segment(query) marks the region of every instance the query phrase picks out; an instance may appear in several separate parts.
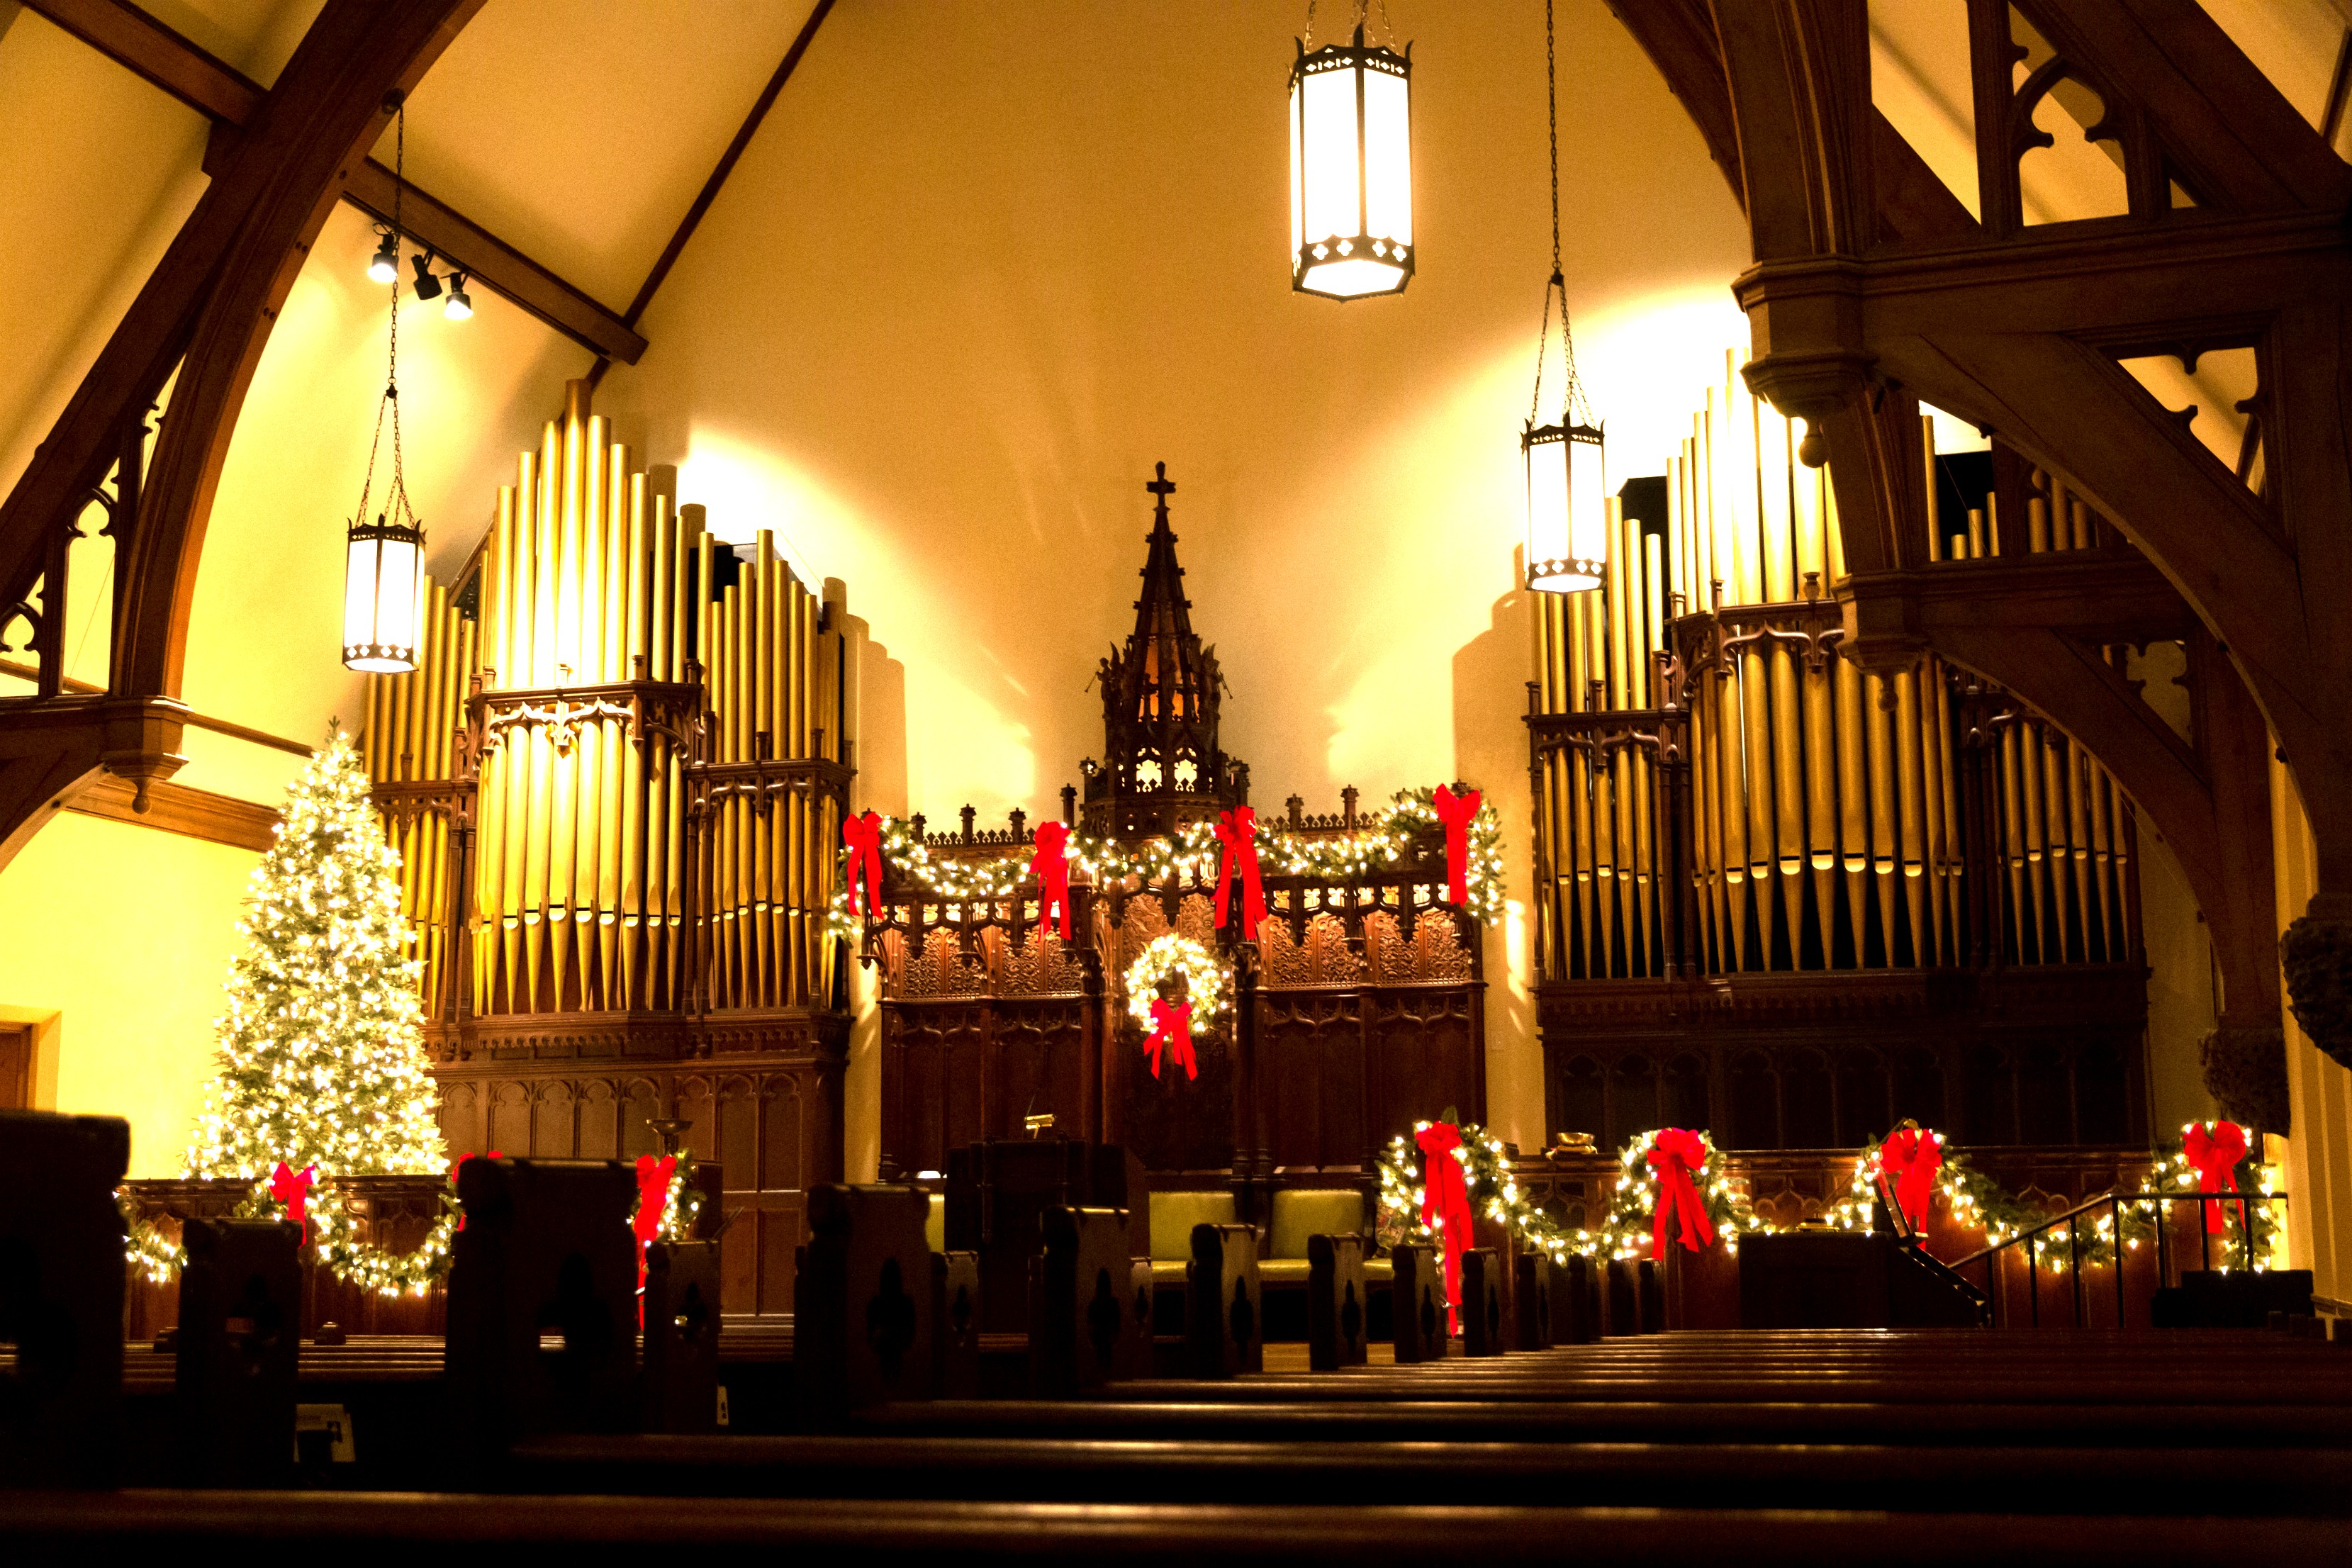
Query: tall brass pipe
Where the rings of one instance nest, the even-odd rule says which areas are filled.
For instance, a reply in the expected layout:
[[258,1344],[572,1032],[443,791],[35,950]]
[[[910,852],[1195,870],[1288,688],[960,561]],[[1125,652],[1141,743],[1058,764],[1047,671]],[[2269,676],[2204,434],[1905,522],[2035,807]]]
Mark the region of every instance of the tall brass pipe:
[[1895,759],[1890,755],[1885,679],[1877,674],[1864,675],[1864,738],[1869,788],[1869,831],[1871,879],[1880,917],[1882,962],[1891,968],[1896,962],[1895,913],[1895,910],[1897,867]]
[[[1897,707],[1895,717],[1901,868],[1913,965],[1924,967],[1933,962],[1932,936],[1927,915],[1927,819],[1924,757],[1916,671],[1906,669],[1894,678]],[[1889,939],[1890,961],[1894,943]]]

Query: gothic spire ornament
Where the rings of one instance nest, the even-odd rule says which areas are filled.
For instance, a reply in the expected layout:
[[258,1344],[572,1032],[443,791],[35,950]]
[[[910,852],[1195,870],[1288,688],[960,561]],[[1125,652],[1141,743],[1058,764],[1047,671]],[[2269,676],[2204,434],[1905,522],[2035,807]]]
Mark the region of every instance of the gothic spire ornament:
[[[396,266],[391,281],[387,384],[380,401],[362,491],[348,529],[342,660],[348,668],[369,673],[404,673],[415,668],[425,533],[405,493],[397,380],[397,343],[401,290]],[[404,105],[396,92],[387,100],[397,121],[394,214],[386,246],[398,247],[404,170]],[[382,506],[369,521],[374,472],[388,414],[392,436],[392,475]]]

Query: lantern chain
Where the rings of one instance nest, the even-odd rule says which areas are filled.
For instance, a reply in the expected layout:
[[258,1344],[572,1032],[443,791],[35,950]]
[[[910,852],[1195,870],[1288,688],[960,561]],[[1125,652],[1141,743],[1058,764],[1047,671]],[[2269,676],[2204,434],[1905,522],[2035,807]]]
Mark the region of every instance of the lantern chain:
[[[1312,52],[1317,0],[1309,0],[1307,22],[1301,45],[1303,52]],[[1386,0],[1378,0],[1382,36],[1388,40],[1387,47],[1393,48],[1393,26],[1387,10]],[[1355,27],[1360,32],[1368,22],[1373,0],[1355,0]]]
[[1559,208],[1554,0],[1546,0],[1546,61],[1552,268],[1546,286],[1542,316],[1539,324],[1538,353],[1528,423],[1532,426],[1539,416],[1542,380],[1549,340],[1549,326],[1554,295],[1558,296],[1562,326],[1562,340],[1566,383],[1563,393],[1562,424],[1591,424],[1591,415],[1576,365],[1562,262]]
[[[359,504],[354,514],[354,522],[363,524],[372,492],[373,471],[380,450],[385,415],[388,408],[393,427],[393,474],[385,505],[385,518],[405,518],[413,526],[415,519],[404,488],[404,468],[397,381],[397,342],[401,284],[395,259],[390,291],[387,384],[380,402]],[[394,209],[390,229],[395,250],[404,233],[402,226],[404,184],[404,100],[395,100],[395,175]]]

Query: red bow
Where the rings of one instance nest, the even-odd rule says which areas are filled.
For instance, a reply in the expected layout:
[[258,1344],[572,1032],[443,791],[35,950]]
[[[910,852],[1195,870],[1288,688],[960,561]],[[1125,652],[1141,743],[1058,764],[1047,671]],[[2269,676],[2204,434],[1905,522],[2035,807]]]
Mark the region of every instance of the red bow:
[[1669,1226],[1675,1216],[1680,1219],[1680,1242],[1694,1253],[1713,1243],[1716,1231],[1692,1178],[1694,1171],[1704,1165],[1707,1149],[1697,1133],[1681,1129],[1666,1129],[1657,1132],[1646,1158],[1661,1186],[1654,1215],[1653,1259],[1663,1259],[1667,1252]]
[[1468,1239],[1473,1221],[1465,1171],[1452,1152],[1464,1146],[1460,1131],[1454,1124],[1440,1122],[1420,1130],[1415,1140],[1424,1157],[1422,1223],[1436,1230],[1444,1247],[1444,1271],[1448,1310],[1449,1334],[1459,1332],[1460,1259]]
[[1907,1127],[1892,1133],[1879,1150],[1880,1171],[1895,1184],[1895,1200],[1915,1232],[1925,1225],[1932,1199],[1934,1177],[1941,1163],[1940,1145],[1931,1132]]
[[270,1196],[287,1207],[289,1218],[301,1228],[300,1245],[307,1243],[307,1199],[309,1191],[317,1179],[315,1163],[298,1173],[281,1160],[277,1165],[270,1180]]
[[639,1329],[643,1329],[643,1298],[647,1272],[647,1247],[657,1237],[667,1205],[669,1187],[678,1163],[676,1155],[655,1156],[640,1155],[635,1166],[638,1189],[638,1206],[633,1223],[638,1258]]
[[1438,784],[1433,795],[1434,811],[1445,828],[1449,900],[1458,907],[1467,905],[1467,827],[1479,810],[1482,794],[1474,788],[1457,796],[1447,785]]
[[879,892],[882,863],[880,851],[881,818],[877,813],[870,811],[845,818],[843,824],[843,838],[849,850],[845,879],[852,914],[857,911],[857,891],[862,873],[868,916],[878,918],[882,911]]
[[1162,1045],[1171,1048],[1174,1064],[1183,1067],[1190,1080],[1198,1077],[1191,1028],[1192,1007],[1189,1002],[1174,1003],[1156,998],[1150,1006],[1154,1030],[1144,1045],[1150,1054],[1151,1073],[1156,1079],[1160,1075]]
[[1041,823],[1035,833],[1036,852],[1031,868],[1040,885],[1044,918],[1050,922],[1058,918],[1058,935],[1066,942],[1071,935],[1068,905],[1068,864],[1066,850],[1068,826],[1056,819]]
[[1255,809],[1244,805],[1222,812],[1214,834],[1224,848],[1218,880],[1215,910],[1217,927],[1222,929],[1228,921],[1231,879],[1238,875],[1243,886],[1243,929],[1244,941],[1255,941],[1257,925],[1266,918],[1258,855],[1255,844]]
[[[2200,1192],[2234,1192],[2234,1169],[2249,1152],[2248,1133],[2236,1123],[2225,1121],[2213,1123],[2210,1135],[2203,1125],[2192,1125],[2184,1138],[2184,1155],[2199,1173]],[[2228,1205],[2214,1201],[2201,1205],[2206,1210],[2206,1228],[2210,1234],[2226,1230]]]
[[[470,1152],[459,1154],[451,1165],[446,1178],[453,1188],[457,1185],[459,1171],[466,1161],[478,1156]],[[465,1228],[466,1219],[460,1205],[455,1231],[461,1231]],[[496,1160],[503,1157],[498,1150],[488,1151],[487,1158]]]

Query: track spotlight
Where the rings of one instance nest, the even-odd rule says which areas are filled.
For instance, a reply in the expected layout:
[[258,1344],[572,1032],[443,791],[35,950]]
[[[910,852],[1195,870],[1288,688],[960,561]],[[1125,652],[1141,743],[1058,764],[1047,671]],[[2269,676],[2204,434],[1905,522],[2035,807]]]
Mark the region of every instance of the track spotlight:
[[380,284],[388,284],[396,281],[399,255],[399,241],[396,234],[386,229],[383,234],[379,247],[368,265],[367,275],[371,280]]
[[442,281],[430,271],[435,254],[429,251],[411,258],[415,276],[414,289],[417,300],[429,301],[442,294]]
[[445,318],[454,321],[469,320],[474,311],[467,289],[467,276],[461,272],[453,272],[449,278],[449,289],[444,310]]

